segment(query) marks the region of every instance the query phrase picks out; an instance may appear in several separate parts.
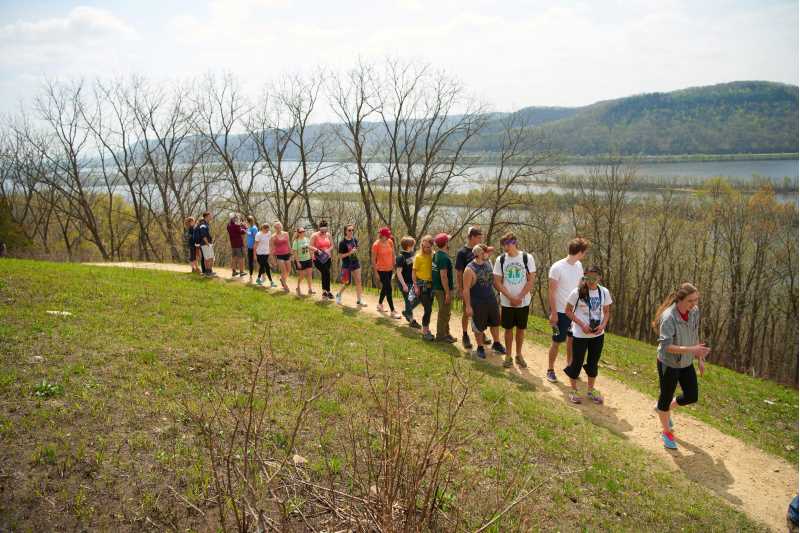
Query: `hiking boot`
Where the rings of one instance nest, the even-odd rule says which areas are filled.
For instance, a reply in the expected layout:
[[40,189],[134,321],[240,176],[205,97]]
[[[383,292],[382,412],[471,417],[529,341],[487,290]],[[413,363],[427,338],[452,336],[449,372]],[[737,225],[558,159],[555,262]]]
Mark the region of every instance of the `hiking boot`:
[[521,355],[517,355],[515,358],[516,364],[521,368],[527,368],[527,364],[524,359]]
[[503,367],[507,368],[511,368],[513,366],[513,362],[512,358],[510,354],[506,354],[503,364]]
[[462,343],[463,347],[467,350],[471,350],[472,349],[472,345],[471,340],[468,334],[469,333],[464,332],[462,336]]
[[587,397],[591,400],[596,404],[601,405],[605,402],[603,398],[598,391],[597,391],[593,389],[587,392]]
[[551,383],[555,383],[558,381],[555,373],[553,369],[548,369],[546,375],[546,379]]
[[499,341],[495,341],[492,345],[492,349],[494,353],[500,355],[504,355],[506,354],[506,350],[503,345]]
[[485,359],[486,358],[486,354],[485,349],[483,346],[479,346],[474,352],[475,356],[481,359]]

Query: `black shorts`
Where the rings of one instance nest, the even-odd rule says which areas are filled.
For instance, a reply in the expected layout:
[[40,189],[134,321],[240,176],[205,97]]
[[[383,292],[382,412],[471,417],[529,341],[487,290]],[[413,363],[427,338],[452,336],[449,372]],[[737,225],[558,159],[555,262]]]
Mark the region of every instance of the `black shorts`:
[[311,259],[304,261],[299,261],[299,265],[295,268],[299,271],[307,270],[312,268],[313,263]]
[[529,312],[529,306],[519,308],[502,306],[501,322],[502,328],[507,330],[515,328],[522,330],[526,329],[527,327]]
[[198,249],[194,246],[190,246],[189,249],[189,261],[192,262],[196,261]]
[[557,319],[558,335],[554,334],[552,336],[552,340],[557,343],[563,343],[567,338],[567,336],[572,337],[572,333],[571,329],[572,321],[566,314],[558,312],[557,315]]
[[496,327],[500,325],[500,316],[499,309],[494,300],[490,302],[473,304],[472,303],[473,315],[471,323],[473,331],[478,332],[482,332],[488,327]]
[[292,256],[290,255],[292,254],[281,254],[276,256],[278,260],[285,261],[290,261]]

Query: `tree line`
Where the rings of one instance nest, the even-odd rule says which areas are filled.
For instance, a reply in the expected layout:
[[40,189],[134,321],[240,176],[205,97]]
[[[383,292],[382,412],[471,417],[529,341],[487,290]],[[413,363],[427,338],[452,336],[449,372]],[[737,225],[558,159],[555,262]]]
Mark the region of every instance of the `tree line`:
[[[0,234],[13,255],[72,260],[183,261],[185,256],[182,233],[184,219],[208,210],[218,215],[214,233],[222,238],[228,211],[254,215],[259,222],[279,220],[287,229],[327,219],[335,236],[347,223],[356,223],[361,241],[373,242],[380,226],[419,238],[443,230],[460,240],[469,225],[482,224],[488,242],[512,227],[539,265],[533,308],[544,313],[547,300],[547,267],[566,254],[565,241],[578,234],[593,241],[589,262],[602,267],[607,285],[616,298],[612,332],[652,342],[651,314],[661,299],[682,281],[693,281],[703,293],[704,335],[715,348],[711,361],[791,385],[797,378],[797,206],[778,202],[768,185],[755,194],[745,194],[721,180],[711,180],[697,196],[667,191],[642,197],[630,194],[636,180],[636,161],[612,156],[590,166],[572,194],[531,194],[524,184],[550,173],[560,158],[543,132],[525,127],[525,117],[517,113],[494,116],[455,79],[429,65],[388,60],[379,64],[359,64],[349,70],[284,76],[252,98],[232,75],[209,75],[189,83],[157,84],[142,78],[46,83],[30,108],[4,120],[0,132]],[[481,162],[469,152],[469,143],[489,128],[499,144],[492,171],[476,179],[475,166]],[[335,116],[336,122],[318,126],[320,113]],[[225,261],[225,247],[218,247],[220,260]]]

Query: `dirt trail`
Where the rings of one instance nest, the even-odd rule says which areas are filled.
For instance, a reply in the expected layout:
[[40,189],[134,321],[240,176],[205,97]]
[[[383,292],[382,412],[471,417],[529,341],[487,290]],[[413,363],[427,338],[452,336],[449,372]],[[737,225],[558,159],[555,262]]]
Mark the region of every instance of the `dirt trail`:
[[[675,433],[680,449],[673,452],[665,450],[659,437],[659,425],[653,409],[654,400],[601,373],[597,385],[606,397],[603,407],[590,404],[570,405],[598,426],[602,426],[645,449],[693,481],[708,488],[753,518],[763,522],[775,531],[785,530],[787,504],[798,490],[798,472],[795,466],[704,424],[690,416],[679,413],[675,416]],[[517,374],[531,383],[539,393],[566,401],[568,389],[559,371],[559,384],[551,384],[544,379],[547,357],[546,349],[526,341],[524,354],[529,368],[521,370],[516,366],[508,370]],[[172,264],[144,263],[107,263],[101,265],[186,272],[189,266]],[[376,309],[377,295],[365,294],[367,306],[360,311],[371,316],[383,316]],[[461,334],[460,317],[455,314],[451,322],[451,333],[459,339]],[[355,309],[355,290],[350,287],[344,296],[344,305]],[[501,357],[488,355],[487,362],[496,366],[502,365]],[[230,281],[228,269],[219,269],[220,279]],[[563,348],[555,367],[564,367]],[[398,326],[405,327],[405,320],[396,320]],[[292,278],[289,283],[293,291],[296,281]],[[319,295],[319,284],[315,279],[315,289]],[[246,283],[248,278],[241,276],[240,281]],[[402,311],[402,300],[396,308]],[[435,328],[435,315],[431,323]]]

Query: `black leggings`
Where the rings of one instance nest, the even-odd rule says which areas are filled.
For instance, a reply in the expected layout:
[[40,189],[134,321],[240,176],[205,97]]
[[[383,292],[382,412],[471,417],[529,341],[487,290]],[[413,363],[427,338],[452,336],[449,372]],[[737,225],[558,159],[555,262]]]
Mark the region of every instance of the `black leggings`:
[[[406,310],[407,314],[411,314],[418,304],[422,304],[423,310],[422,325],[427,328],[430,324],[432,311],[433,297],[430,283],[426,284],[417,282],[417,285],[420,289],[420,293],[418,297],[416,295],[412,302],[407,303]],[[410,290],[414,290],[413,286],[409,286]],[[407,302],[407,296],[405,296],[406,300]]]
[[[573,337],[572,361],[570,365],[564,368],[564,372],[572,379],[578,379],[582,367],[585,371],[587,376],[594,378],[598,376],[598,363],[600,359],[604,342],[604,335],[591,338],[585,338]],[[588,350],[588,356],[585,366],[583,363]]]
[[391,284],[393,272],[391,271],[378,271],[381,284],[381,289],[379,299],[379,304],[383,303],[385,298],[388,302],[389,307],[392,312],[395,311],[392,294],[392,286]]
[[321,283],[323,292],[331,292],[331,260],[326,261],[325,263],[321,263],[315,260],[314,264],[319,271],[321,275]]
[[252,248],[248,248],[247,251],[247,262],[249,274],[252,277],[254,270],[254,252]]
[[674,368],[663,365],[661,361],[657,361],[657,368],[659,377],[660,393],[658,401],[658,409],[665,412],[669,410],[677,385],[680,384],[683,393],[675,399],[679,406],[684,406],[697,402],[698,398],[698,386],[696,372],[693,364],[684,368]]
[[262,254],[264,255],[258,254],[257,258],[259,266],[258,276],[261,277],[263,273],[266,273],[269,280],[271,282],[273,281],[271,275],[271,270],[268,263],[269,259],[269,254]]

